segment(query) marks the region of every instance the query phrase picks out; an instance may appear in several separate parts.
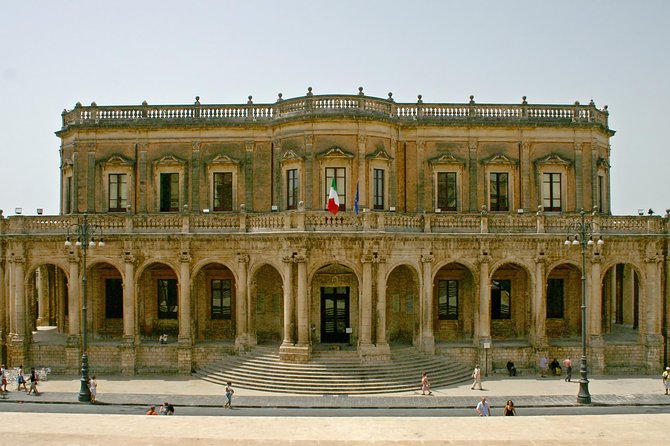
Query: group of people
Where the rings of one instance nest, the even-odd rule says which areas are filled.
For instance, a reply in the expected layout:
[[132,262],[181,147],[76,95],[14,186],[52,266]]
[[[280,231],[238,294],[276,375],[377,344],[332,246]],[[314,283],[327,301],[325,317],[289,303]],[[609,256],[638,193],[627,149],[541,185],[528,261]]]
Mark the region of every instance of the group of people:
[[[486,398],[487,397],[482,397],[480,402],[476,405],[475,412],[481,417],[487,417],[491,415],[490,405]],[[506,404],[503,409],[503,416],[516,416],[516,410],[514,404],[512,400],[507,400]]]
[[[39,376],[35,368],[31,368],[30,376],[26,379],[23,366],[19,365],[17,372],[16,382],[17,380],[17,391],[25,390],[28,395],[32,394],[38,397],[39,393],[37,387],[39,380]],[[7,388],[8,382],[8,372],[4,363],[0,367],[0,393],[5,394],[9,392]],[[27,387],[27,382],[30,382],[30,388]]]
[[[156,406],[152,406],[146,411],[146,415],[174,415],[175,411],[174,405],[169,403],[170,402],[165,401],[163,405],[160,407],[158,413],[156,410]],[[235,391],[232,386],[232,382],[228,381],[225,390],[226,401],[223,407],[227,409],[232,409],[232,398]]]

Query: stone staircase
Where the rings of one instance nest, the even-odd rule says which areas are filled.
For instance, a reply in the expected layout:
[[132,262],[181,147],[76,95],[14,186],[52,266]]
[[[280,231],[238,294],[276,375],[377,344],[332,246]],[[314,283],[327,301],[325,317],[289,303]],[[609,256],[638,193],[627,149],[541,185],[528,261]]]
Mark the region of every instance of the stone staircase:
[[419,354],[414,347],[392,347],[392,361],[381,363],[369,363],[361,362],[356,351],[314,351],[310,362],[305,364],[286,363],[279,359],[278,346],[257,346],[251,352],[238,356],[230,356],[220,361],[204,366],[195,372],[195,375],[207,381],[223,385],[229,380],[238,388],[271,392],[314,395],[343,394],[350,395],[406,392],[419,390],[422,372],[427,372],[433,389],[470,381],[471,377],[471,369],[463,365],[454,363],[442,357]]

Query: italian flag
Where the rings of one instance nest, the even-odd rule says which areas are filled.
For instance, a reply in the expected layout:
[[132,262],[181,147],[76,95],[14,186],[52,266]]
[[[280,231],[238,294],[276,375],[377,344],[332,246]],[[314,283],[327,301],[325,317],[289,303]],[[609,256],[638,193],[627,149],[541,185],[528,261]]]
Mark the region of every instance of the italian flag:
[[339,210],[339,205],[340,205],[336,187],[336,179],[333,177],[329,193],[328,204],[328,210],[335,216]]

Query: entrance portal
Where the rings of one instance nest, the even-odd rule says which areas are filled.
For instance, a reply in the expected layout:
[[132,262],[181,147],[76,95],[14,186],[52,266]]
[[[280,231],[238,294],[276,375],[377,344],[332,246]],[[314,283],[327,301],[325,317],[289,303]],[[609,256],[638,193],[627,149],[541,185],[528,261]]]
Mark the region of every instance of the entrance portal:
[[321,287],[321,342],[326,343],[348,343],[350,335],[347,331],[349,324],[349,287]]

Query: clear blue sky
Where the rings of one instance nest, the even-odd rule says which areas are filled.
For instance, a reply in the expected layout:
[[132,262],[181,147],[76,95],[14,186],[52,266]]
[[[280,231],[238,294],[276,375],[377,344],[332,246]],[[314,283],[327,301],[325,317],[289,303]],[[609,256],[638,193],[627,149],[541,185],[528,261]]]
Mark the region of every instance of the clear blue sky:
[[32,216],[38,207],[53,215],[58,212],[59,168],[59,140],[53,133],[61,127],[61,110],[73,108],[75,102],[104,104],[191,104],[197,94],[203,103],[242,103],[252,94],[255,102],[274,102],[279,91],[287,98],[303,95],[311,85],[315,94],[354,93],[362,85],[368,95],[383,97],[391,90],[397,102],[413,102],[420,93],[426,102],[466,102],[472,93],[478,103],[519,103],[524,94],[530,103],[588,103],[592,98],[598,107],[609,105],[611,127],[618,132],[611,140],[613,213],[635,214],[638,208],[652,208],[659,214],[669,207],[667,170],[670,165],[667,131],[670,101],[670,1],[461,1],[194,1],[0,1],[0,153],[3,165],[0,177],[0,207],[7,217],[19,206]]

